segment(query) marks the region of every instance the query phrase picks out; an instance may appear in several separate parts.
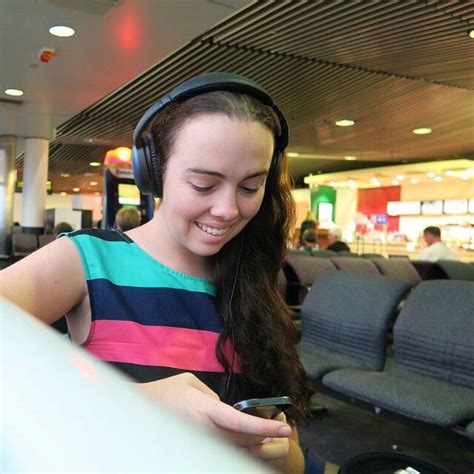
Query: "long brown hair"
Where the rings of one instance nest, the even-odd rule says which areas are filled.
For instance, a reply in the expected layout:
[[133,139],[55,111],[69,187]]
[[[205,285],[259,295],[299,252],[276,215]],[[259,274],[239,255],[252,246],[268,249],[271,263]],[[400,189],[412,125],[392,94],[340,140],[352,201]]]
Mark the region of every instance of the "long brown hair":
[[[269,396],[288,395],[293,398],[293,408],[287,413],[292,419],[307,416],[311,391],[307,378],[296,351],[296,332],[290,317],[288,308],[277,290],[277,277],[286,253],[287,241],[294,224],[295,214],[288,171],[287,158],[283,156],[281,170],[278,177],[267,188],[259,211],[240,234],[230,241],[215,255],[210,258],[210,266],[217,293],[217,308],[224,322],[215,353],[228,374],[231,370],[231,363],[224,355],[223,346],[227,339],[232,338],[235,350],[239,355],[241,368],[245,377]],[[236,120],[261,123],[272,131],[275,138],[280,132],[280,123],[274,111],[253,97],[244,94],[219,91],[199,95],[168,107],[155,118],[151,126],[155,141],[155,149],[161,158],[163,175],[175,140],[188,120],[199,115],[222,114]]]

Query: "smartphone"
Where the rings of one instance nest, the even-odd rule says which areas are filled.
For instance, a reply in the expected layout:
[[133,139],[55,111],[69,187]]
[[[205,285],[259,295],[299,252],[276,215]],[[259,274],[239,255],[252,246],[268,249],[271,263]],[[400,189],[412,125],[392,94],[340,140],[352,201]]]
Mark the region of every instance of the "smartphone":
[[237,409],[246,413],[268,419],[273,418],[292,405],[292,401],[290,397],[286,396],[281,397],[261,398],[250,399],[241,401],[232,406]]

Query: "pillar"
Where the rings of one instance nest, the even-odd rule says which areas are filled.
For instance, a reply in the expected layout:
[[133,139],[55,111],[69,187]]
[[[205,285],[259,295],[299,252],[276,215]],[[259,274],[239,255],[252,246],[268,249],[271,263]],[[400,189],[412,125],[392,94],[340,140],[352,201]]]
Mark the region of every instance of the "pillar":
[[16,143],[16,137],[12,136],[0,136],[0,255],[11,255],[11,238],[13,218],[14,187],[15,185],[15,165]]
[[48,171],[49,140],[40,138],[26,138],[25,143],[23,178],[22,205],[21,224],[23,232],[38,234],[42,234],[44,230],[46,199],[47,192],[46,187]]

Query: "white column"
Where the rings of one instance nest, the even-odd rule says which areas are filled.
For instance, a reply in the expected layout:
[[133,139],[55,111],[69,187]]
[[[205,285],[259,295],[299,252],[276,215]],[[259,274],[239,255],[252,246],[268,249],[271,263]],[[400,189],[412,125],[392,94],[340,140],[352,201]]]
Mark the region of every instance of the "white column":
[[15,179],[15,165],[16,137],[12,136],[1,136],[0,139],[0,255],[10,255],[11,251],[11,238],[13,215],[13,206]]
[[48,168],[49,140],[40,138],[27,138],[25,141],[24,164],[23,172],[22,211],[21,225],[24,231],[34,233],[42,233],[44,226],[45,217],[46,197],[47,194],[46,187]]

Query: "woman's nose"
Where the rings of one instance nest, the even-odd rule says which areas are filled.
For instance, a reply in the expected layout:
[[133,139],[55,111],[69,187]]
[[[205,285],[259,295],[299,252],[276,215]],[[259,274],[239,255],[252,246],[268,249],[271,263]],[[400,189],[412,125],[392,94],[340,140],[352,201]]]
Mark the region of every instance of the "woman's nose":
[[225,220],[232,220],[239,216],[239,210],[237,198],[235,189],[221,194],[220,195],[216,195],[216,199],[212,207],[211,212],[213,216],[221,218]]

